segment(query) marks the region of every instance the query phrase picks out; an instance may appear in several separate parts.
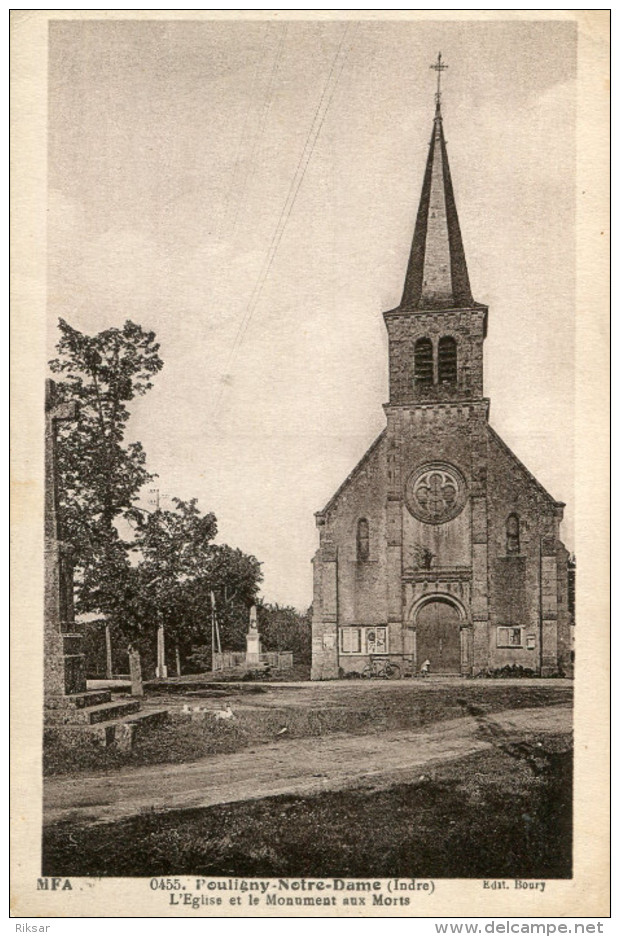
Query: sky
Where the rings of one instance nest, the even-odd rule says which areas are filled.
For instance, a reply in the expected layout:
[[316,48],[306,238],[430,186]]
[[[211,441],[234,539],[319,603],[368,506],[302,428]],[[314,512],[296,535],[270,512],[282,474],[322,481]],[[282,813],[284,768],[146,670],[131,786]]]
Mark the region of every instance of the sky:
[[442,109],[453,183],[474,299],[489,305],[489,333],[485,345],[485,395],[491,398],[490,423],[555,498],[568,503],[562,533],[572,548],[574,381],[574,205],[576,32],[571,22],[518,20],[504,22],[438,20],[409,22],[63,20],[50,23],[48,105],[48,347],[52,356],[59,316],[88,334],[131,320],[157,333],[164,365],[151,391],[133,405],[128,438],[142,441],[162,499],[194,497],[218,518],[219,539],[253,554],[263,563],[265,599],[307,608],[312,598],[311,558],[319,543],[314,518],[386,424],[382,406],[387,400],[387,339],[381,313],[400,301],[432,126],[435,79],[430,67],[440,50],[445,62]]

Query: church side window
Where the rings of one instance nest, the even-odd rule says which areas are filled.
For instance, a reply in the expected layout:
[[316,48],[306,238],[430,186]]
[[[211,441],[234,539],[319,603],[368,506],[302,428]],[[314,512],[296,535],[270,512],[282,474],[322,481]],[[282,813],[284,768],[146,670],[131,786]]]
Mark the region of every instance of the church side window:
[[369,525],[366,519],[363,518],[358,521],[357,530],[357,559],[362,561],[369,559]]
[[523,627],[517,627],[499,626],[497,629],[497,646],[500,648],[519,648],[523,647]]
[[428,385],[433,384],[433,348],[431,340],[427,338],[423,338],[416,341],[414,349],[414,381],[416,385]]
[[520,551],[520,530],[519,517],[515,514],[510,514],[506,523],[506,550],[507,554],[518,554]]
[[457,381],[457,347],[456,340],[450,336],[444,336],[439,340],[438,347],[438,380],[440,384],[455,384]]

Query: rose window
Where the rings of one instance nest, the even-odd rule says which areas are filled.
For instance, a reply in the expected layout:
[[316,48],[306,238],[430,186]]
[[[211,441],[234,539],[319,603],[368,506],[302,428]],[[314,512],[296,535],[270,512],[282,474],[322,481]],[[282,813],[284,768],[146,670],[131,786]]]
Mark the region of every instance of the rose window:
[[420,468],[410,476],[406,488],[406,500],[409,510],[422,521],[435,524],[444,522],[456,516],[463,507],[465,496],[465,483],[460,473],[454,467],[437,463]]

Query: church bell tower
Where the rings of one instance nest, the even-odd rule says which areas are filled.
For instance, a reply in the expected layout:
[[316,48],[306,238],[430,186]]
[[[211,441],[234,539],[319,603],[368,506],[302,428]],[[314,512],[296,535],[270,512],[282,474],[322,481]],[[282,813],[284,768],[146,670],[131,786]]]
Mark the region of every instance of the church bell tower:
[[446,661],[447,670],[468,673],[477,643],[476,659],[485,661],[488,636],[487,529],[486,491],[487,465],[486,434],[489,404],[483,395],[483,345],[487,329],[487,307],[473,300],[452,184],[441,111],[441,72],[447,67],[439,54],[436,64],[437,82],[433,127],[402,298],[399,306],[383,314],[389,336],[389,401],[385,406],[387,421],[386,561],[388,618],[393,647],[401,634],[403,653],[416,659],[428,653],[437,667],[439,652],[427,650],[416,610],[433,592],[440,613],[457,607],[460,614],[460,642],[453,638],[452,659]]
[[481,399],[483,392],[483,345],[487,324],[487,307],[473,301],[454,196],[444,134],[439,83],[442,70],[446,68],[439,54],[437,64],[432,67],[438,70],[438,85],[435,114],[426,168],[402,298],[399,307],[383,314],[389,337],[389,381],[391,406]]

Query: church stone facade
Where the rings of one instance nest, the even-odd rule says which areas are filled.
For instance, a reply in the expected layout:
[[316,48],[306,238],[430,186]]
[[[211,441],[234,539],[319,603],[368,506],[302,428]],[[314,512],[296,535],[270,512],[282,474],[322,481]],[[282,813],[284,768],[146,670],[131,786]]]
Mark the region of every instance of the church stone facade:
[[483,394],[483,345],[487,331],[488,308],[472,298],[451,180],[438,98],[424,179],[402,299],[398,307],[383,314],[389,338],[389,401],[385,406],[387,426],[322,511],[315,515],[321,542],[314,559],[312,679],[333,679],[364,668],[373,656],[398,662],[403,674],[416,674],[427,659],[432,673],[473,675],[515,664],[547,676],[568,670],[570,654],[570,622],[567,591],[567,552],[559,537],[564,505],[553,499],[489,425],[489,401]]

